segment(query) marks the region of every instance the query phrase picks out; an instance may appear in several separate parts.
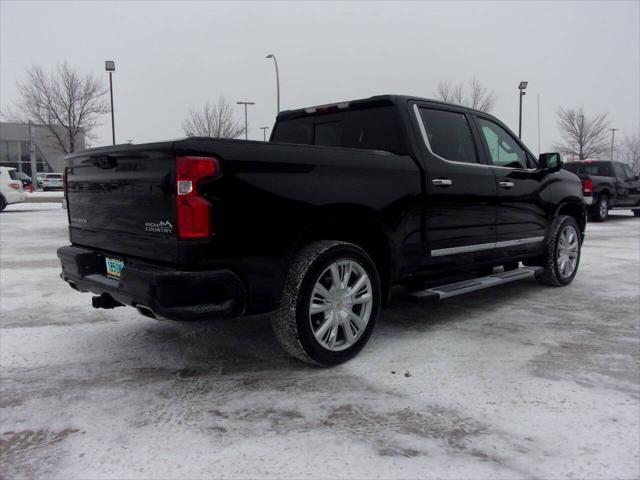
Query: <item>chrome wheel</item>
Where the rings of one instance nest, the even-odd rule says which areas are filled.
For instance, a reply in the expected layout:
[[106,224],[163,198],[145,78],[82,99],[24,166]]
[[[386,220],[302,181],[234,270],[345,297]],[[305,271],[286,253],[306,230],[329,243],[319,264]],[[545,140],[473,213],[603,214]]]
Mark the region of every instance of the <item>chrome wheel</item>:
[[600,218],[604,218],[607,216],[608,212],[608,205],[607,198],[603,197],[600,202],[599,208],[599,212]]
[[372,285],[366,270],[358,262],[348,259],[342,259],[333,263],[322,272],[313,288],[309,312],[309,317],[312,331],[318,343],[327,350],[336,351],[345,350],[356,343],[365,330],[370,319],[373,303]]
[[578,234],[575,228],[568,224],[562,231],[559,237],[557,253],[557,264],[561,275],[565,278],[569,278],[575,272],[578,262],[580,247]]

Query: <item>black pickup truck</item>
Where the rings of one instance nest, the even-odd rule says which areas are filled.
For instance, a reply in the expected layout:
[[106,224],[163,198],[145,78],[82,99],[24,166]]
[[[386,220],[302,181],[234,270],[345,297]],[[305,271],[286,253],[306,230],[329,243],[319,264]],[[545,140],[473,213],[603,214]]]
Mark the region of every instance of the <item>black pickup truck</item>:
[[640,177],[634,174],[629,165],[620,162],[610,161],[587,161],[570,162],[565,165],[565,169],[574,173],[579,176],[582,182],[585,202],[589,207],[589,213],[592,219],[599,221],[605,221],[610,209],[631,209],[636,217],[640,216]]
[[406,284],[412,299],[439,299],[535,275],[543,285],[564,286],[576,276],[587,217],[579,178],[563,169],[559,154],[543,154],[537,160],[506,126],[490,115],[458,106],[409,96],[378,96],[372,98],[279,113],[269,142],[202,138],[92,149],[67,157],[66,184],[71,245],[58,249],[63,278],[76,290],[94,292],[93,306],[104,309],[129,304],[148,317],[185,320],[272,312],[273,331],[285,349],[299,359],[324,366],[340,363],[355,355],[369,339],[381,305],[388,301],[393,284]]

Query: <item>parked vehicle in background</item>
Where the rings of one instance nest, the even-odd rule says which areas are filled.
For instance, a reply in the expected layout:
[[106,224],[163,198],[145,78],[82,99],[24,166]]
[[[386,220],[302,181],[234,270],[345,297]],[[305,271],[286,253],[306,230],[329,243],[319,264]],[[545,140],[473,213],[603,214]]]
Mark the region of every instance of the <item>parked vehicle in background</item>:
[[22,183],[18,175],[18,171],[16,169],[7,167],[0,167],[0,211],[5,209],[7,205],[18,203],[25,201],[26,196],[23,190]]
[[22,172],[17,172],[17,175],[21,182],[23,187],[25,190],[29,188],[31,184],[31,177],[29,177],[26,173]]
[[565,169],[579,176],[582,182],[585,202],[589,207],[589,214],[595,221],[605,221],[610,209],[631,209],[636,217],[640,216],[640,177],[634,174],[630,167],[626,164],[614,161],[592,161],[586,160],[578,162],[570,162],[564,165]]
[[58,249],[63,278],[76,290],[94,292],[93,306],[101,309],[130,304],[146,317],[184,320],[272,312],[272,328],[285,351],[302,360],[321,365],[336,365],[356,355],[370,337],[378,312],[394,284],[406,284],[413,300],[440,299],[535,276],[542,285],[563,286],[571,282],[577,273],[587,220],[579,178],[563,170],[559,153],[534,156],[504,124],[488,114],[459,106],[414,97],[381,96],[279,113],[270,142],[193,137],[177,141],[97,148],[68,156],[66,190],[71,245]]
[[43,178],[43,191],[54,190],[62,190],[64,185],[63,184],[63,174],[59,173],[46,173]]

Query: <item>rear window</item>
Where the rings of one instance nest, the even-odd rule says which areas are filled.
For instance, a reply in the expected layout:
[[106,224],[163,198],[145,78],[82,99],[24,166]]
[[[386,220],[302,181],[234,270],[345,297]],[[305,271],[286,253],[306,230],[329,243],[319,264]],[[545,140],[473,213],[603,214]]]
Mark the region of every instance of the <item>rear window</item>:
[[20,178],[17,171],[15,170],[9,170],[9,175],[11,179],[15,180],[19,180]]
[[569,162],[564,165],[564,169],[576,174],[581,175],[606,176],[614,177],[610,162]]
[[399,154],[405,154],[406,150],[403,145],[399,120],[395,108],[391,107],[378,107],[356,110],[349,110],[337,113],[318,115],[311,115],[299,118],[281,120],[277,122],[272,139],[276,142],[345,147],[351,148],[381,150]]

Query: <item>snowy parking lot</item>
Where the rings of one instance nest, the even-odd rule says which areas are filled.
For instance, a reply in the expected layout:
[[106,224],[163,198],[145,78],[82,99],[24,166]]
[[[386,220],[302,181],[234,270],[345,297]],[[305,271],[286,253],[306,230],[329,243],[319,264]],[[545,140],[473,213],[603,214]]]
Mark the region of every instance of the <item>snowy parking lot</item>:
[[541,287],[531,279],[432,304],[409,304],[400,294],[382,314],[369,345],[352,361],[333,369],[312,368],[287,357],[274,340],[267,316],[185,324],[149,320],[129,308],[98,310],[91,308],[91,295],[75,292],[60,279],[56,248],[67,243],[66,212],[56,203],[10,205],[0,216],[1,253],[0,330],[0,477],[5,478],[538,478],[638,478],[640,474],[640,221],[627,212],[616,213],[604,224],[589,224],[579,273],[572,285],[562,289]]

